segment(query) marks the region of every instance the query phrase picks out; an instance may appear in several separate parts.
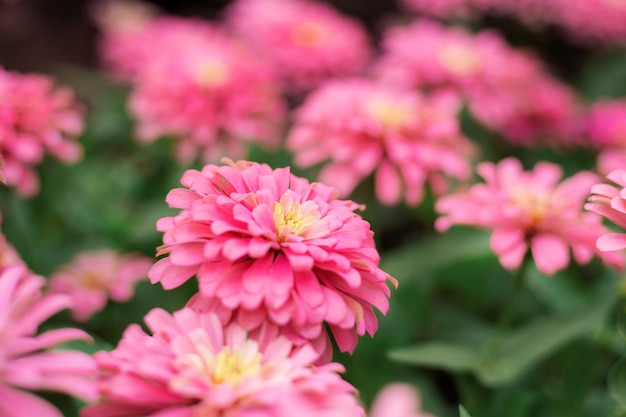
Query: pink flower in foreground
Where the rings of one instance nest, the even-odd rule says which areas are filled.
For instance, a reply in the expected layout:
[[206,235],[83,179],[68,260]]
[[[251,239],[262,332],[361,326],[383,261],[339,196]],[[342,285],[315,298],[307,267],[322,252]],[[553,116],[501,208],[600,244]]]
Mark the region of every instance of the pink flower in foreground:
[[586,122],[586,132],[592,146],[599,149],[598,162],[597,160],[598,170],[602,175],[606,175],[612,171],[622,169],[626,166],[626,100],[611,100],[605,99],[593,103],[589,110]]
[[507,158],[496,164],[489,162],[479,164],[477,171],[486,182],[473,185],[468,191],[443,197],[436,203],[436,210],[443,215],[435,223],[437,230],[444,231],[454,224],[462,224],[492,229],[491,246],[505,269],[519,268],[529,248],[539,272],[550,275],[564,268],[570,263],[570,247],[575,261],[580,264],[588,263],[595,254],[611,265],[622,268],[623,258],[615,253],[609,254],[598,251],[595,245],[597,238],[608,231],[602,224],[602,218],[594,213],[583,212],[583,204],[597,178],[595,174],[583,171],[559,183],[563,170],[557,165],[541,161],[530,171],[524,171],[520,162],[514,158]]
[[170,137],[176,140],[176,157],[182,164],[187,164],[198,158],[205,162],[212,162],[224,155],[239,157],[245,155],[245,141],[256,142],[267,147],[274,147],[281,136],[286,108],[273,71],[241,43],[229,37],[221,30],[209,24],[179,19],[177,24],[166,27],[173,31],[174,40],[179,26],[189,25],[196,28],[182,43],[149,43],[151,52],[156,54],[142,71],[129,98],[130,113],[137,121],[136,134],[139,141],[149,143],[163,137]]
[[45,281],[43,277],[29,274],[23,266],[13,266],[0,273],[0,416],[7,417],[37,416],[42,417],[63,417],[52,405],[28,391],[51,390],[91,400],[97,397],[97,387],[91,379],[96,373],[96,364],[90,356],[82,352],[66,350],[49,351],[49,349],[61,343],[79,339],[90,339],[82,330],[67,328],[62,328],[36,334],[39,325],[58,311],[69,306],[71,302],[70,298],[60,295],[42,295],[41,289]]
[[368,415],[370,417],[434,417],[432,414],[421,411],[421,399],[418,390],[413,386],[407,383],[394,382],[386,385],[378,392],[372,402]]
[[146,334],[139,325],[132,325],[126,330],[118,347],[111,352],[98,352],[95,357],[101,369],[100,386],[103,399],[83,410],[81,417],[151,417],[162,416],[193,417],[197,416],[260,417],[340,417],[363,416],[363,410],[355,397],[356,390],[338,375],[344,368],[336,362],[314,367],[316,352],[308,346],[295,346],[270,326],[264,325],[256,332],[250,333],[235,324],[223,328],[218,316],[208,313],[203,314],[187,308],[171,314],[157,308],[147,314],[145,321],[153,335]]
[[352,351],[357,343],[357,335],[374,334],[377,329],[377,319],[372,307],[386,313],[390,292],[386,281],[396,281],[378,268],[379,258],[369,223],[353,212],[360,207],[352,201],[338,199],[336,189],[320,183],[311,183],[290,173],[289,168],[273,169],[264,164],[241,161],[225,166],[206,165],[201,172],[188,169],[180,182],[189,189],[173,189],[165,199],[172,207],[182,209],[178,216],[159,219],[157,229],[165,233],[159,254],[170,254],[153,265],[149,275],[153,283],[160,282],[165,289],[176,288],[196,273],[202,296],[219,299],[222,305],[232,310],[243,311],[241,325],[249,330],[266,320],[283,326],[309,340],[318,338],[324,331],[322,323],[327,322],[340,348],[344,351]]
[[39,192],[39,180],[33,168],[42,162],[46,152],[66,163],[76,163],[82,156],[82,148],[75,140],[83,131],[83,108],[77,103],[71,90],[66,87],[57,87],[51,78],[43,75],[17,73],[0,69],[0,158],[4,159],[5,164],[3,171],[7,184],[17,189],[18,193],[24,197],[31,197]]
[[477,151],[473,144],[461,133],[458,120],[459,104],[457,97],[446,94],[435,94],[428,99],[415,92],[386,86],[365,80],[347,80],[328,83],[310,95],[296,112],[294,127],[288,136],[287,143],[288,149],[295,153],[295,163],[305,168],[321,162],[324,164],[319,176],[321,181],[337,188],[342,196],[348,196],[358,184],[371,174],[375,175],[375,189],[378,199],[385,204],[394,204],[403,199],[410,205],[416,205],[422,200],[426,183],[430,182],[436,193],[446,192],[448,176],[463,181],[471,179],[470,157]]
[[50,276],[50,293],[68,294],[75,301],[72,310],[74,319],[83,322],[88,320],[97,312],[103,309],[109,299],[119,302],[126,302],[132,298],[134,285],[139,281],[147,278],[148,272],[153,263],[151,259],[140,255],[131,253],[122,255],[110,250],[78,253],[68,264],[62,266]]
[[250,42],[252,46],[267,58],[281,75],[287,90],[298,93],[312,89],[324,81],[340,77],[352,76],[363,72],[372,54],[372,48],[365,29],[357,20],[341,14],[330,6],[321,2],[305,0],[237,0],[227,10],[227,20],[237,33]]
[[[591,190],[591,195],[585,205],[585,209],[592,211],[604,217],[623,229],[626,229],[626,189],[626,171],[622,170],[616,170],[608,174],[607,177],[613,184],[600,183],[593,186]],[[608,231],[597,239],[597,247],[602,251],[617,251],[626,248],[626,233],[608,233]]]

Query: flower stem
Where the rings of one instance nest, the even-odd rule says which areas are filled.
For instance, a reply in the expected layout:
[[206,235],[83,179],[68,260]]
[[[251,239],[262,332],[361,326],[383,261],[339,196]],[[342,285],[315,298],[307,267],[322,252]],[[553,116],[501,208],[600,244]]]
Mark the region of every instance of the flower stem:
[[525,259],[515,274],[513,285],[493,332],[485,347],[483,354],[483,361],[489,361],[493,358],[504,333],[507,329],[513,316],[515,302],[523,287],[528,259]]

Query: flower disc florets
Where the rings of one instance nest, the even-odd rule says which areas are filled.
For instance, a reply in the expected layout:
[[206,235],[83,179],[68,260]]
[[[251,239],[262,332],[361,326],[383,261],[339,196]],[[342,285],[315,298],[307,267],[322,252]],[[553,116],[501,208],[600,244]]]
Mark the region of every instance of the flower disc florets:
[[393,279],[378,268],[379,257],[369,224],[354,212],[359,206],[351,201],[338,199],[334,188],[291,175],[288,168],[273,170],[267,165],[242,161],[226,166],[206,165],[202,171],[188,170],[181,181],[188,189],[173,189],[166,199],[170,206],[181,209],[180,215],[160,219],[156,228],[164,233],[164,244],[158,253],[170,255],[157,262],[150,272],[152,282],[161,282],[165,289],[176,288],[196,273],[199,281],[201,297],[216,299],[228,309],[247,312],[244,327],[253,328],[265,319],[288,328],[309,340],[319,337],[323,330],[322,322],[328,323],[341,349],[350,351],[355,347],[357,335],[376,332],[377,320],[372,307],[386,313],[390,291],[386,282]]

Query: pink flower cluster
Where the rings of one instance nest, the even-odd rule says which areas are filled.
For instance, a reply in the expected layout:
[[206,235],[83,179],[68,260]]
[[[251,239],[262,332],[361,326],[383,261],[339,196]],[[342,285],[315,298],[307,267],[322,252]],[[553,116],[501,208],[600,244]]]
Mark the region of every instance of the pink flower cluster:
[[449,87],[459,92],[466,100],[471,114],[483,125],[502,134],[504,138],[517,145],[535,145],[547,143],[568,144],[580,141],[581,131],[579,121],[581,111],[577,96],[568,86],[550,75],[537,58],[527,51],[511,48],[499,34],[491,30],[484,30],[474,35],[462,27],[445,27],[433,21],[419,19],[410,25],[392,27],[385,33],[382,43],[383,53],[375,66],[374,72],[382,81],[406,88],[415,87],[430,89],[440,87]]
[[417,92],[386,86],[369,80],[354,79],[342,81],[329,82],[308,96],[300,108],[296,109],[294,126],[288,136],[287,147],[295,154],[295,164],[306,168],[324,161],[319,177],[322,182],[335,186],[342,196],[348,196],[360,182],[374,173],[376,195],[383,204],[395,204],[402,198],[410,205],[417,205],[422,199],[427,181],[436,193],[447,192],[447,176],[463,181],[469,180],[471,176],[470,158],[477,152],[474,146],[460,131],[458,120],[459,102],[456,96],[440,92],[430,97],[424,97]]
[[0,269],[0,414],[4,417],[20,417],[26,415],[45,417],[62,417],[61,413],[44,400],[28,391],[51,390],[77,396],[86,400],[94,400],[97,396],[97,387],[91,379],[96,372],[96,364],[90,356],[82,352],[67,350],[50,350],[50,348],[68,341],[90,339],[81,329],[61,328],[37,334],[37,330],[40,324],[57,312],[71,305],[71,298],[61,295],[43,295],[44,278],[28,272],[24,266],[18,265]]
[[75,320],[82,322],[89,320],[94,314],[103,309],[109,299],[119,302],[126,302],[132,298],[134,285],[139,281],[147,278],[148,272],[153,263],[151,259],[138,254],[129,253],[121,254],[111,250],[99,250],[101,251],[83,252],[79,253],[67,264],[62,266],[50,276],[49,292],[56,294],[66,294],[74,299],[75,303],[71,308]]
[[230,5],[226,12],[227,21],[240,36],[245,39],[269,61],[281,77],[286,90],[296,94],[308,91],[318,86],[324,81],[363,73],[372,56],[372,48],[366,30],[357,20],[341,14],[335,9],[321,2],[306,0],[237,0]]
[[188,307],[171,314],[158,308],[146,314],[145,322],[153,335],[146,334],[139,325],[130,325],[115,351],[95,354],[102,373],[99,384],[106,400],[83,409],[83,417],[225,416],[238,417],[250,416],[275,417],[289,417],[296,414],[306,417],[361,417],[364,413],[355,396],[355,389],[338,375],[344,368],[336,363],[313,366],[318,354],[307,345],[296,346],[278,332],[276,328],[266,323],[253,333],[233,323],[225,326],[214,313],[199,313]]
[[[608,174],[607,179],[614,184],[599,183],[593,186],[591,190],[591,194],[584,208],[598,214],[611,221],[622,229],[626,229],[626,171],[622,170],[616,170]],[[626,248],[626,233],[606,233],[599,237],[597,241],[597,247],[602,251],[610,252],[617,251]]]
[[454,224],[470,225],[493,230],[491,237],[491,246],[505,269],[514,269],[520,267],[529,248],[539,272],[550,275],[568,266],[570,259],[570,247],[575,261],[580,264],[588,263],[595,254],[608,264],[622,268],[624,259],[619,254],[599,252],[595,246],[596,240],[608,231],[602,224],[602,218],[594,213],[581,211],[584,202],[597,178],[593,173],[583,171],[559,183],[562,173],[560,166],[546,162],[539,162],[532,171],[524,171],[518,159],[508,158],[496,164],[485,162],[479,164],[477,171],[486,182],[473,185],[469,190],[442,197],[437,202],[435,208],[442,216],[438,218],[435,224],[437,230],[444,231]]
[[42,162],[47,153],[66,163],[76,163],[82,156],[82,148],[75,140],[83,132],[83,107],[75,100],[73,92],[69,88],[56,86],[52,78],[42,75],[17,73],[0,68],[0,160],[4,160],[4,165],[1,170],[7,184],[15,188],[22,197],[32,197],[39,192],[39,181],[34,167]]
[[269,148],[276,146],[283,127],[286,108],[275,71],[241,41],[232,37],[223,29],[207,21],[166,16],[145,18],[146,13],[140,13],[140,17],[130,20],[133,24],[120,30],[114,25],[104,25],[102,46],[106,65],[115,76],[132,81],[133,87],[129,100],[129,112],[137,120],[136,137],[141,143],[150,143],[160,138],[169,137],[176,139],[176,159],[183,164],[189,164],[197,159],[214,162],[224,155],[240,157],[246,154],[246,142],[254,142]]
[[432,414],[421,411],[421,400],[420,395],[414,386],[407,383],[393,382],[386,385],[378,392],[372,402],[368,415],[370,417],[434,417]]
[[273,170],[267,165],[243,161],[223,166],[207,165],[202,171],[188,170],[180,181],[186,188],[172,190],[166,198],[170,206],[181,209],[180,215],[160,219],[156,227],[164,233],[164,244],[158,254],[169,254],[154,265],[149,275],[153,283],[158,281],[167,289],[176,288],[195,274],[199,282],[201,296],[237,313],[239,324],[250,331],[267,320],[306,340],[312,340],[324,336],[323,321],[327,323],[341,350],[352,351],[356,345],[358,336],[367,332],[372,336],[378,327],[373,308],[387,312],[389,291],[387,280],[394,280],[378,268],[379,258],[368,223],[353,212],[360,207],[352,201],[338,199],[335,188],[294,176],[285,168]]

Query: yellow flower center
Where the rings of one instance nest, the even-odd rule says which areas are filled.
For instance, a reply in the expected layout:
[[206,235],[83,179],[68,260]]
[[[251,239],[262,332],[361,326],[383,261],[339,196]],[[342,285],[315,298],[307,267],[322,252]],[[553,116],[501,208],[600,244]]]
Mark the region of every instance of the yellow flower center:
[[367,105],[368,110],[371,116],[383,126],[390,129],[396,129],[407,123],[415,112],[414,112],[412,108],[404,104],[393,101],[387,98],[380,98],[380,97],[370,101]]
[[[193,375],[205,381],[211,386],[222,384],[228,384],[234,387],[238,385],[244,378],[251,376],[260,375],[263,371],[264,367],[262,364],[263,355],[258,351],[258,344],[252,340],[246,340],[242,345],[233,347],[225,346],[221,351],[216,354],[212,352],[205,346],[196,346],[197,351],[182,358],[177,365],[183,370],[191,370]],[[175,387],[183,387],[191,383],[188,378],[180,377],[172,381]]]
[[229,74],[228,67],[223,62],[215,61],[208,61],[200,65],[196,73],[196,77],[200,85],[204,87],[211,88],[222,85],[228,78]]
[[83,275],[82,282],[82,286],[86,289],[99,291],[106,287],[102,275],[94,271],[88,271]]
[[451,44],[443,48],[438,55],[439,62],[447,69],[455,74],[462,76],[470,75],[475,73],[480,69],[481,65],[480,60],[475,51],[469,47],[456,44]]
[[275,222],[276,232],[279,241],[283,242],[289,239],[289,236],[299,236],[306,237],[307,233],[314,224],[320,220],[321,216],[314,202],[308,201],[303,204],[294,201],[292,197],[284,193],[279,202],[274,203],[273,217]]
[[522,208],[527,215],[528,227],[534,227],[543,221],[549,211],[551,198],[550,194],[524,189],[515,191],[512,196],[513,203],[517,206]]
[[312,21],[305,21],[295,27],[292,32],[292,38],[295,43],[301,46],[308,47],[316,47],[324,44],[327,38],[327,31],[325,27],[319,23]]

